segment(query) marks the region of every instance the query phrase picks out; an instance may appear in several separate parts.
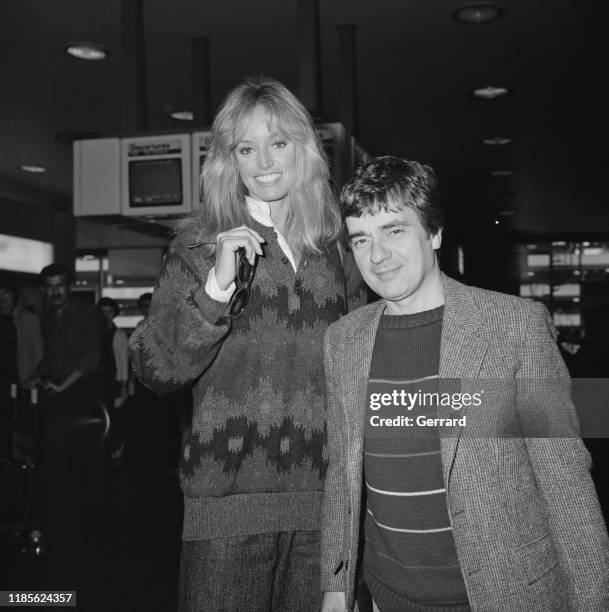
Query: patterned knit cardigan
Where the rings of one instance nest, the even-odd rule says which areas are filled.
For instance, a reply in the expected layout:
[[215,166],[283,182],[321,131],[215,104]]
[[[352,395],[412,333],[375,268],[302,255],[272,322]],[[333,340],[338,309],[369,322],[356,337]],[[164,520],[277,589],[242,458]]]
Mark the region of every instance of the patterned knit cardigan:
[[326,328],[346,311],[349,297],[352,305],[361,299],[361,281],[350,256],[345,262],[344,274],[339,250],[334,244],[320,256],[304,256],[296,274],[279,245],[273,228],[253,222],[252,227],[265,238],[264,257],[259,256],[247,309],[232,322],[227,315],[227,305],[211,298],[205,291],[205,281],[214,262],[187,232],[173,240],[154,291],[149,318],[134,331],[130,340],[131,359],[141,381],[160,395],[193,383],[193,414],[192,429],[181,460],[181,481],[185,499],[183,540],[193,540],[279,531],[319,529],[321,500],[327,464],[324,379],[322,357],[322,340]]

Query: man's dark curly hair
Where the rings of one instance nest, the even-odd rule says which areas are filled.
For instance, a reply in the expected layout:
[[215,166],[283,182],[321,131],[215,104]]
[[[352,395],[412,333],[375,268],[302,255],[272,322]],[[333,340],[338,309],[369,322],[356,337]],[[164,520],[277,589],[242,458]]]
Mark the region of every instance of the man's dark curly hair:
[[64,276],[68,286],[74,282],[74,274],[73,270],[61,262],[54,262],[43,268],[39,274],[39,280],[41,284],[44,284],[45,278],[49,278],[55,276]]
[[349,181],[343,186],[340,196],[340,204],[343,221],[347,217],[360,217],[367,214],[375,214],[382,210],[386,212],[403,210],[405,207],[414,209],[425,231],[431,235],[436,234],[444,225],[444,212],[440,204],[435,171],[430,166],[392,156],[382,156],[373,158],[358,167]]

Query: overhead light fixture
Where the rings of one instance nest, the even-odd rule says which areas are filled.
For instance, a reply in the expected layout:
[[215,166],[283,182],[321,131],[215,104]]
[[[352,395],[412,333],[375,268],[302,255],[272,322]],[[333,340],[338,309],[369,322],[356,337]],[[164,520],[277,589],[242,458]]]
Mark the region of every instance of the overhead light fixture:
[[491,176],[498,177],[504,177],[512,175],[514,171],[513,170],[501,169],[497,169],[499,170],[494,170],[490,172]]
[[515,215],[515,211],[511,209],[505,209],[507,210],[502,210],[497,213],[501,216],[506,217],[510,217]]
[[493,86],[489,85],[484,87],[474,89],[471,93],[472,96],[476,98],[489,100],[507,96],[511,93],[509,89],[505,87],[501,86]]
[[89,42],[74,42],[68,44],[65,49],[68,54],[76,58],[89,61],[100,61],[105,59],[108,54],[108,50],[103,46],[97,43]]
[[480,24],[492,21],[502,16],[504,9],[496,4],[484,2],[478,3],[471,3],[463,5],[451,13],[452,19],[460,23],[467,24]]
[[170,113],[171,118],[181,121],[193,121],[194,115],[192,111],[186,110],[181,110],[179,111],[175,111]]
[[25,165],[22,165],[18,166],[21,171],[32,173],[43,173],[47,172],[47,168],[45,166],[39,165],[23,164]]
[[496,136],[492,137],[483,139],[483,144],[491,146],[500,146],[510,144],[512,141],[512,139],[508,137]]

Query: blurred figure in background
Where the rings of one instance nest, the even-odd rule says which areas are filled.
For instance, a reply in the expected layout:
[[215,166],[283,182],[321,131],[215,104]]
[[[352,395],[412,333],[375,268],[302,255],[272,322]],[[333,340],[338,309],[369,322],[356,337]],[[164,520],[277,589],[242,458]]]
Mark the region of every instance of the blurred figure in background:
[[126,333],[115,325],[114,319],[119,313],[119,308],[117,302],[111,298],[103,297],[98,301],[97,306],[103,318],[102,345],[102,351],[104,359],[103,394],[105,404],[110,416],[111,424],[109,443],[110,456],[113,464],[118,464],[123,451],[125,434],[124,427],[124,411],[128,396],[129,373],[128,350],[128,339]]
[[149,314],[152,297],[152,293],[147,292],[140,295],[138,299],[138,306],[144,318],[138,323],[142,323],[147,318]]
[[[131,374],[133,389],[133,402],[128,412],[128,426],[129,438],[128,447],[132,443],[135,452],[149,459],[154,459],[158,464],[165,455],[166,439],[167,433],[164,426],[165,418],[164,399],[144,385],[140,381],[132,369]],[[152,295],[149,291],[140,295],[138,299],[138,307],[143,317],[137,324],[136,329],[145,323],[149,314]]]
[[22,385],[30,377],[43,356],[43,347],[39,320],[36,315],[18,304],[18,294],[17,287],[5,281],[0,281],[0,440],[0,457],[7,457],[10,453],[11,440],[10,411],[10,401],[11,385],[17,384]]
[[305,612],[319,609],[319,539],[321,498],[327,463],[322,337],[327,326],[346,312],[349,296],[360,296],[360,276],[344,272],[337,242],[341,219],[329,184],[329,168],[309,115],[297,98],[276,80],[262,77],[245,81],[228,94],[213,123],[210,149],[202,171],[203,203],[196,216],[185,225],[169,249],[153,296],[150,316],[131,334],[130,345],[135,369],[146,385],[162,394],[193,385],[193,424],[183,451],[180,475],[185,501],[178,609],[185,611],[217,610]]
[[101,341],[101,319],[95,307],[72,295],[73,272],[62,263],[53,263],[43,269],[39,275],[41,286],[47,305],[42,320],[42,332],[44,343],[44,357],[29,381],[30,385],[39,384],[43,391],[40,398],[42,507],[43,513],[43,533],[47,541],[49,580],[54,585],[70,585],[77,567],[77,539],[82,520],[93,521],[99,519],[103,500],[103,414],[100,409]]

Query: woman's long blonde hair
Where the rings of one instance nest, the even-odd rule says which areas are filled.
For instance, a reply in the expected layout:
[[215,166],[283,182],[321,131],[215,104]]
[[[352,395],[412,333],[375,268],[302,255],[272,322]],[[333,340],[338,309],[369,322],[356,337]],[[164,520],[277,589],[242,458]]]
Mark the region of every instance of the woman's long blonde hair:
[[289,193],[285,204],[289,207],[286,220],[287,234],[285,238],[292,249],[299,253],[318,253],[330,242],[337,238],[341,225],[340,216],[334,195],[331,190],[329,170],[325,155],[314,130],[311,117],[299,100],[282,83],[268,77],[246,78],[227,95],[213,122],[209,151],[203,166],[201,177],[202,204],[189,223],[209,237],[214,237],[219,233],[252,222],[245,201],[247,190],[240,177],[234,152],[246,129],[248,121],[256,107],[264,108],[274,129],[294,143],[296,148],[296,163],[295,182]]

